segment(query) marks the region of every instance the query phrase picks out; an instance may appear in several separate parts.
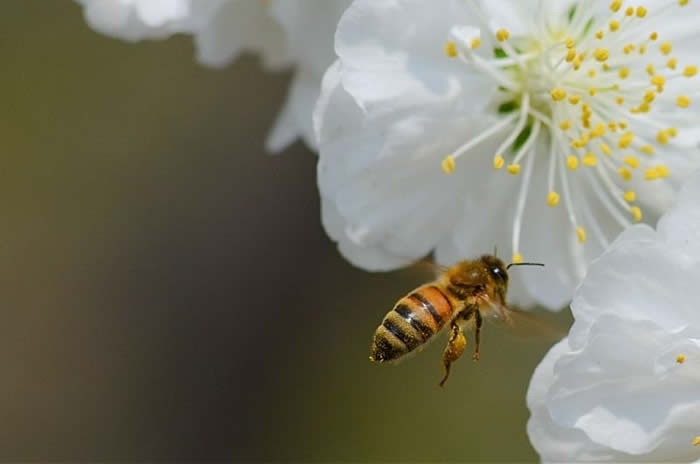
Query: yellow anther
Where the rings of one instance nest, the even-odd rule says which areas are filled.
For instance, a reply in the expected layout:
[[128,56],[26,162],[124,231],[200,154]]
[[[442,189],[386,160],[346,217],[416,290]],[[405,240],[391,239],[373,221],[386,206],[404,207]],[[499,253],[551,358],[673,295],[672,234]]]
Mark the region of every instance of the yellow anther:
[[639,222],[643,220],[643,215],[641,209],[637,206],[633,206],[629,208],[635,222]]
[[575,105],[579,103],[581,99],[582,98],[578,95],[571,95],[568,100],[570,104]]
[[579,226],[576,231],[579,243],[584,243],[586,240],[586,232],[584,228]]
[[684,6],[688,4],[689,2],[689,0],[679,0],[678,3],[680,6]]
[[645,93],[644,98],[645,102],[649,103],[653,102],[656,96],[656,95],[653,91],[649,91]]
[[618,142],[618,147],[623,149],[628,148],[631,144],[633,140],[634,136],[634,134],[630,132],[627,132],[621,136]]
[[[684,363],[686,359],[685,355],[681,354],[679,354],[676,359],[676,361],[678,364],[682,364]],[[700,438],[699,436],[698,438]]]
[[619,127],[623,130],[627,128],[627,123],[624,121],[619,121],[618,124]]
[[603,39],[604,35],[604,32],[602,30],[598,30],[595,34],[595,37],[598,39]]
[[647,11],[645,7],[641,6],[638,6],[636,10],[636,16],[639,18],[643,18],[647,15]]
[[629,203],[631,203],[635,201],[637,197],[636,193],[637,192],[629,190],[631,191],[626,191],[623,196],[625,201],[626,201]]
[[595,155],[591,152],[589,152],[583,157],[582,162],[585,166],[592,167],[596,166],[597,164],[597,159]]
[[670,134],[666,130],[662,130],[657,133],[657,141],[658,143],[663,145],[668,144],[670,138]]
[[590,88],[589,91],[589,95],[591,96],[595,96],[597,92],[598,91],[594,88]]
[[652,32],[649,37],[650,40],[654,41],[658,39],[658,33],[656,32]]
[[643,44],[639,46],[639,53],[640,55],[644,55],[647,49],[646,45]]
[[633,16],[635,11],[633,7],[627,7],[625,11],[625,15],[629,17],[629,16]]
[[645,174],[644,179],[648,181],[651,181],[659,179],[660,177],[656,169],[652,168],[649,168],[645,170]]
[[561,129],[565,131],[569,129],[571,127],[571,123],[569,120],[565,120],[561,122],[559,126],[560,128]]
[[494,169],[499,170],[504,167],[505,162],[504,158],[500,155],[496,155],[493,160],[493,165]]
[[669,69],[675,70],[677,66],[677,60],[674,56],[674,58],[669,59],[666,65]]
[[602,122],[597,124],[595,128],[591,133],[591,137],[601,137],[605,135],[606,129],[606,125]]
[[654,75],[651,79],[651,83],[657,87],[662,86],[666,83],[666,80],[664,76],[658,75]]
[[507,166],[507,172],[512,175],[518,175],[520,171],[520,165],[518,164],[511,164]]
[[677,129],[674,127],[672,127],[667,130],[670,136],[672,137],[676,137],[677,135]]
[[593,52],[594,58],[600,62],[606,61],[608,59],[609,55],[609,51],[605,48],[598,48]]
[[[700,446],[700,436],[696,436],[693,440],[692,442],[693,446]],[[684,5],[685,5],[685,3],[681,4]]]
[[450,41],[445,44],[444,50],[446,55],[450,57],[456,57],[458,54],[457,48],[455,43]]
[[560,88],[554,88],[551,92],[551,96],[554,101],[560,101],[564,99],[567,95],[566,91]]
[[610,131],[615,132],[617,129],[617,125],[613,122],[609,122],[608,125],[608,129],[609,127]]
[[636,157],[632,156],[627,156],[622,159],[624,163],[632,168],[638,168],[639,166],[639,161]]
[[653,65],[654,64],[648,64],[646,67],[646,71],[648,75],[652,76],[655,75],[655,69]]
[[566,61],[569,62],[573,62],[576,57],[576,50],[574,49],[569,49],[566,56]]
[[610,6],[610,9],[614,12],[615,12],[619,11],[621,7],[623,2],[620,0],[613,0]]
[[565,44],[568,49],[572,49],[575,45],[575,42],[573,38],[569,36],[565,40]]
[[672,46],[671,42],[664,42],[660,44],[660,50],[663,55],[669,55],[672,51]]
[[576,170],[579,164],[579,162],[578,157],[574,156],[568,156],[567,159],[567,165],[568,169],[573,170],[571,171]]
[[610,69],[610,65],[606,63],[603,63],[601,67],[604,71],[609,71]]
[[682,108],[688,108],[690,105],[690,101],[689,97],[682,95],[677,97],[676,101],[677,105],[678,106]]
[[602,143],[600,146],[601,150],[605,153],[603,154],[610,156],[611,154],[611,149],[608,144]]
[[588,71],[588,75],[590,78],[594,78],[596,75],[596,70],[594,69],[592,69]]
[[516,264],[522,263],[524,259],[522,255],[521,254],[516,252],[516,253],[513,254],[512,258],[512,262]]
[[698,71],[698,70],[697,66],[693,65],[689,65],[684,68],[683,75],[686,77],[692,77],[696,75]]
[[624,97],[620,96],[616,97],[616,102],[619,106],[620,105],[624,104]]
[[554,207],[558,205],[560,200],[560,195],[556,192],[552,191],[548,193],[547,198],[547,205],[551,207]]
[[649,145],[644,145],[639,148],[640,152],[641,152],[648,155],[653,155],[655,152],[653,146]]
[[500,29],[496,31],[496,37],[498,41],[502,42],[508,39],[510,35],[509,31],[506,29]]
[[472,38],[470,42],[470,47],[473,49],[477,49],[481,44],[482,43],[480,38],[476,37],[474,38]]
[[621,79],[625,79],[629,76],[630,72],[629,68],[625,67],[623,67],[619,69],[618,74]]
[[630,170],[626,168],[622,167],[620,167],[619,169],[618,167],[618,172],[621,177],[624,181],[628,181],[632,179],[632,174]]
[[613,21],[610,21],[609,26],[610,31],[613,32],[618,30],[620,25],[619,21],[615,20],[611,20]]
[[448,155],[448,156],[444,158],[441,164],[443,171],[447,174],[451,174],[455,169],[455,160],[453,156],[452,155]]
[[654,169],[655,169],[660,178],[666,178],[670,175],[670,171],[668,167],[664,165],[656,165]]

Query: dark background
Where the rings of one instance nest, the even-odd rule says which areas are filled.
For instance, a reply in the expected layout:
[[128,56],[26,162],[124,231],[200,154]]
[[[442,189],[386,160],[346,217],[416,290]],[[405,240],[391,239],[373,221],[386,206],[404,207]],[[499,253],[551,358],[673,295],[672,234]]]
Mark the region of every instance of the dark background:
[[[367,361],[370,335],[396,299],[426,278],[418,269],[376,275],[354,269],[340,257],[322,230],[315,180],[315,156],[299,142],[277,157],[264,154],[263,141],[283,101],[290,74],[264,74],[256,57],[246,56],[224,70],[208,70],[194,63],[191,38],[181,36],[162,42],[127,44],[94,33],[83,21],[81,8],[69,0],[4,1],[0,25],[2,117],[0,124],[0,286],[2,321],[0,328],[0,460],[116,460],[435,461],[536,460],[525,433],[525,395],[530,375],[552,339],[519,340],[499,327],[485,327],[482,362],[459,361],[445,390],[438,389],[442,340],[398,367],[375,366]],[[565,313],[550,320],[565,327],[569,320]]]

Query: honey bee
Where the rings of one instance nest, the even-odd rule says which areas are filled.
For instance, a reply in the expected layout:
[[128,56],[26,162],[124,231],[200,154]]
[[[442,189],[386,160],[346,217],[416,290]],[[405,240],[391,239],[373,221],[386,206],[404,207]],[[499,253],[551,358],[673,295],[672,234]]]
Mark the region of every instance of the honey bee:
[[463,331],[464,327],[472,326],[474,331],[474,351],[472,357],[474,361],[479,360],[480,334],[484,317],[493,315],[509,322],[511,312],[506,303],[509,274],[508,270],[515,265],[544,266],[539,263],[512,263],[506,266],[503,261],[494,255],[484,255],[477,259],[462,261],[447,269],[434,281],[418,287],[397,302],[393,309],[387,313],[374,335],[369,360],[380,363],[396,361],[423,346],[444,327],[449,325],[450,333],[442,358],[443,368],[442,388],[449,377],[451,364],[462,356],[466,349],[467,341]]

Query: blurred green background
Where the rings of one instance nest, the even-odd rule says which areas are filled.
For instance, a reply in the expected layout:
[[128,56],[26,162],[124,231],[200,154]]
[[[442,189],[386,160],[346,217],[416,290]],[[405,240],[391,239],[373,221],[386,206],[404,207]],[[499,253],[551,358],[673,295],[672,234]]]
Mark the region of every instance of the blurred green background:
[[[79,5],[67,0],[16,0],[3,3],[0,86],[4,98],[0,133],[3,161],[0,173],[0,280],[2,297],[0,411],[0,460],[104,460],[429,461],[534,461],[537,457],[527,441],[525,394],[532,371],[553,340],[520,341],[499,327],[486,326],[480,364],[462,359],[444,390],[438,388],[442,341],[397,367],[373,366],[367,359],[371,334],[397,298],[426,279],[418,270],[373,275],[353,268],[339,256],[321,228],[315,178],[315,156],[299,142],[277,158],[264,153],[263,141],[283,101],[290,73],[264,74],[256,57],[245,57],[224,70],[208,70],[194,63],[191,39],[184,37],[132,45],[102,36],[87,28]],[[563,313],[548,320],[565,327],[570,317]]]

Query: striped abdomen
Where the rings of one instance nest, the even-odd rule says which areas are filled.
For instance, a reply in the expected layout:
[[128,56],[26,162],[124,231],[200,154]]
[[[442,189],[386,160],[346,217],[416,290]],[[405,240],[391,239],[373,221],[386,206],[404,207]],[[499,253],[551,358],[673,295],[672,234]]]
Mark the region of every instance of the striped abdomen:
[[398,301],[394,309],[387,314],[375,333],[371,348],[370,359],[377,362],[392,361],[412,351],[426,342],[443,327],[446,323],[450,321],[453,314],[453,306],[447,296],[437,286],[429,285],[417,289],[412,293]]

